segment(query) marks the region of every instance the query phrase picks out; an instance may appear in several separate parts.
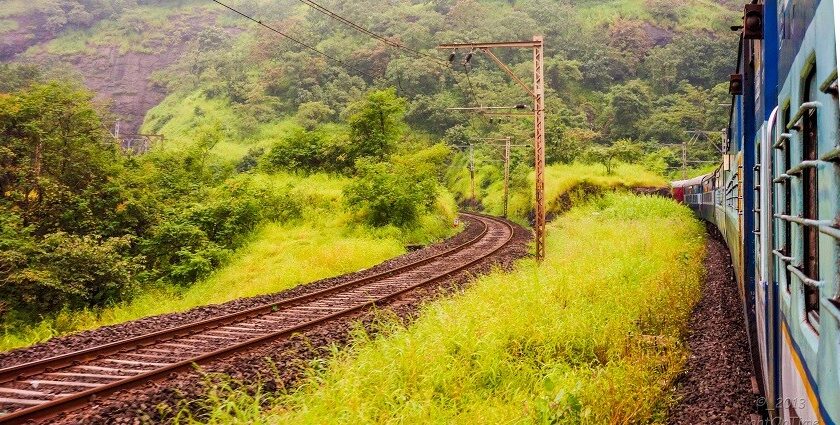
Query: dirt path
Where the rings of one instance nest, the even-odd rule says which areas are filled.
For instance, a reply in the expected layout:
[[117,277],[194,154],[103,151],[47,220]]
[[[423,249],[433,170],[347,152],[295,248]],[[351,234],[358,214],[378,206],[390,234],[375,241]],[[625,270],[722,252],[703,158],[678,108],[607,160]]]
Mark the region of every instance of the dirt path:
[[755,405],[756,396],[752,395],[750,354],[739,295],[732,271],[729,251],[715,229],[710,226],[706,245],[707,253],[704,261],[707,272],[703,285],[703,295],[692,315],[688,343],[691,353],[684,374],[678,383],[677,394],[682,400],[670,410],[669,424],[747,424],[751,423],[750,415],[756,412]]

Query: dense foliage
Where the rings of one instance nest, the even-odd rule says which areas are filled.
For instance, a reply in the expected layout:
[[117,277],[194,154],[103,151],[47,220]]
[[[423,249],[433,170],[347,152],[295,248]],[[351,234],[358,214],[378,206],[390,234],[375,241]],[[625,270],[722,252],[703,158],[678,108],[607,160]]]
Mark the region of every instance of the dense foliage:
[[[337,13],[421,52],[445,59],[446,55],[430,48],[444,41],[527,39],[538,33],[546,37],[549,163],[578,160],[589,147],[609,146],[616,140],[625,139],[646,145],[646,153],[667,157],[667,167],[679,165],[675,158],[657,153],[662,147],[675,152],[675,146],[693,139],[687,130],[719,131],[725,127],[726,79],[732,70],[737,39],[726,28],[737,19],[737,1],[689,4],[647,0],[592,2],[583,0],[510,2],[464,0],[439,2],[401,1],[382,7],[379,2],[368,1],[328,4]],[[286,2],[232,2],[246,12],[278,25],[344,63],[337,63],[292,42],[230,16],[223,23],[246,29],[247,37],[232,38],[221,29],[207,29],[192,40],[184,60],[159,74],[158,79],[182,98],[197,90],[209,99],[222,99],[237,120],[232,129],[247,138],[271,122],[292,115],[309,134],[291,136],[287,143],[296,155],[320,152],[327,158],[344,159],[342,149],[353,146],[371,151],[356,152],[356,156],[383,156],[384,140],[402,129],[385,122],[364,129],[353,122],[360,117],[369,123],[378,110],[357,108],[365,99],[386,111],[397,108],[413,130],[460,145],[487,136],[512,136],[518,140],[528,140],[533,132],[529,121],[506,118],[492,120],[446,109],[461,106],[530,104],[529,97],[490,60],[477,52],[468,66],[461,66],[466,51],[458,52],[452,66],[441,66],[428,58],[393,49],[315,11],[305,8],[290,8]],[[525,80],[531,72],[529,52],[501,49],[495,53]],[[714,160],[717,155],[711,135],[689,146],[689,161]],[[349,141],[317,135],[319,127],[338,120],[350,125]],[[366,95],[370,88],[395,87],[404,101],[392,103]],[[164,130],[175,114],[154,111],[146,129]],[[336,168],[347,168],[354,163],[351,158]],[[357,144],[361,135],[368,143]]]
[[33,82],[14,92],[0,95],[0,183],[0,293],[5,309],[21,314],[47,313],[64,308],[72,309],[98,307],[128,298],[141,282],[168,282],[187,285],[205,276],[260,223],[267,220],[285,220],[295,217],[300,209],[288,193],[259,187],[246,175],[236,176],[234,171],[211,167],[207,159],[208,147],[220,136],[217,129],[204,129],[194,148],[177,154],[158,153],[138,158],[126,157],[101,125],[101,117],[86,90],[67,84]]
[[299,218],[311,199],[296,193],[289,187],[267,184],[263,172],[339,172],[353,178],[344,190],[349,211],[355,212],[359,222],[377,226],[411,227],[431,211],[439,197],[441,168],[450,151],[442,145],[428,147],[428,142],[404,140],[404,101],[391,90],[375,91],[349,106],[345,124],[321,124],[319,114],[326,111],[314,104],[300,120],[317,124],[297,127],[269,149],[251,149],[236,165],[212,152],[230,136],[229,129],[212,119],[194,127],[188,144],[176,150],[156,150],[141,156],[127,156],[103,126],[103,114],[88,91],[72,84],[40,81],[37,73],[18,67],[4,67],[16,89],[0,95],[0,215],[0,310],[6,322],[25,321],[36,315],[48,315],[64,309],[95,309],[124,301],[152,285],[188,286],[208,276],[264,222],[284,223]]

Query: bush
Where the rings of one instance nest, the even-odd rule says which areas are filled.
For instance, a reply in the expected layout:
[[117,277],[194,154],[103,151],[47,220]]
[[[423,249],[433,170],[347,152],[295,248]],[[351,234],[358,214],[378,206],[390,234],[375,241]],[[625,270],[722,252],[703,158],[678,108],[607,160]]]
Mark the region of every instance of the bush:
[[251,177],[246,175],[241,178],[230,179],[217,188],[205,192],[203,200],[189,204],[170,212],[170,217],[161,221],[142,243],[142,252],[150,259],[149,267],[154,278],[167,280],[180,285],[188,285],[206,276],[223,261],[232,249],[239,247],[258,225],[266,221],[286,221],[300,216],[302,206],[289,194],[290,188],[270,188],[257,186]]
[[308,172],[324,171],[333,172],[340,172],[351,168],[354,158],[349,150],[346,135],[330,135],[323,131],[306,131],[302,129],[297,129],[273,146],[264,159],[265,168],[272,171],[283,170],[300,170]]
[[250,148],[247,153],[242,159],[236,167],[236,171],[240,173],[244,173],[253,170],[258,164],[260,159],[265,153],[265,148]]
[[31,234],[31,228],[22,226],[20,219],[10,215],[4,215],[2,219],[3,229],[0,235],[0,293],[10,309],[33,313],[58,310],[65,307],[75,309],[102,307],[128,298],[135,289],[136,276],[141,270],[141,258],[125,254],[131,244],[131,236],[103,239],[97,236],[79,236],[58,232],[46,235],[42,240],[36,241]]
[[374,163],[368,160],[361,160],[356,164],[360,176],[345,188],[346,201],[350,209],[356,213],[368,224],[375,226],[393,225],[402,227],[416,223],[420,216],[431,209],[437,197],[437,182],[434,177],[403,164],[385,163]]

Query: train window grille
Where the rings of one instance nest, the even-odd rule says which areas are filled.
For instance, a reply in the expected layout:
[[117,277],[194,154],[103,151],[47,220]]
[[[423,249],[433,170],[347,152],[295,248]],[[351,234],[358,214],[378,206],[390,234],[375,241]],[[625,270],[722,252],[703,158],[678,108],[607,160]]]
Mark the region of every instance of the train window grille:
[[[783,180],[784,214],[788,215],[792,215],[792,180],[790,178]],[[782,251],[783,254],[788,257],[792,256],[792,230],[793,222],[786,220],[783,222],[784,232],[784,245]],[[792,151],[789,141],[784,145],[783,158],[783,174],[792,167]],[[792,272],[785,266],[783,268],[786,279],[786,289],[789,294],[791,290]],[[784,123],[788,123],[791,118],[791,111],[790,106],[785,108],[784,119]]]
[[753,215],[755,246],[760,246],[761,222],[761,218],[760,214],[761,210],[761,198],[760,189],[761,175],[760,171],[762,165],[760,152],[762,152],[763,147],[761,142],[758,142],[754,153],[755,163],[753,170],[753,182],[755,182],[753,190]]
[[[819,281],[819,228],[805,224],[802,228],[803,259],[802,264],[804,275],[813,281]],[[817,167],[804,167],[801,172],[802,193],[803,199],[802,218],[807,220],[819,221],[817,172]],[[813,108],[804,113],[802,117],[803,161],[816,161],[818,157],[818,132],[817,109]],[[818,286],[807,283],[803,285],[806,317],[812,323],[819,323],[819,313],[820,291]],[[814,98],[812,92],[815,88],[816,71],[814,68],[809,75],[805,82],[804,92],[807,97],[806,102]]]

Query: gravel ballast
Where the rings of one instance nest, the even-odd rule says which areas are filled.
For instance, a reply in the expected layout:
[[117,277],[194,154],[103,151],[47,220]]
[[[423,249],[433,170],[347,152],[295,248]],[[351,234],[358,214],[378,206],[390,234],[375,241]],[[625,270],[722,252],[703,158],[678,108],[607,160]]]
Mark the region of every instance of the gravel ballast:
[[[169,379],[151,382],[141,387],[123,391],[91,403],[82,409],[46,420],[41,422],[66,424],[163,423],[169,421],[182,404],[206,395],[208,376],[223,375],[234,382],[259,383],[267,392],[291,388],[298,382],[314,359],[328,357],[330,346],[347,344],[354,328],[361,325],[375,334],[377,321],[383,312],[369,310],[331,321],[288,339],[280,339],[267,343],[245,353],[235,354],[202,366],[201,370],[172,374]],[[55,339],[31,348],[7,353],[0,360],[0,364],[9,365],[56,355],[104,343],[244,309],[296,296],[342,283],[351,279],[385,270],[439,253],[475,236],[482,229],[472,219],[466,219],[467,227],[463,232],[442,243],[404,255],[369,269],[348,275],[320,281],[276,294],[233,301],[228,303],[197,308],[186,312],[153,317]],[[407,323],[413,320],[422,304],[462,289],[477,275],[486,273],[498,267],[508,268],[518,259],[527,255],[530,232],[519,226],[515,226],[514,238],[511,243],[496,253],[455,276],[401,295],[382,308]]]
[[750,424],[755,416],[757,396],[752,393],[752,371],[751,358],[740,298],[731,263],[729,252],[719,233],[711,226],[707,226],[709,235],[707,239],[705,264],[706,274],[703,284],[701,300],[693,311],[689,326],[690,332],[687,342],[691,353],[677,387],[677,394],[680,400],[670,411],[669,424]]

